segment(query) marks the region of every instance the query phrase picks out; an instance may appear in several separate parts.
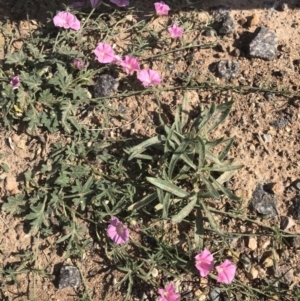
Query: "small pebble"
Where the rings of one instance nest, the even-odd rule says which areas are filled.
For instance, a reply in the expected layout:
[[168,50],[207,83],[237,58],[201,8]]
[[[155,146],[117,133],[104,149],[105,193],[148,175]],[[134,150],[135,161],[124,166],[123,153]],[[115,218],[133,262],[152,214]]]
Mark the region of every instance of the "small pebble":
[[251,58],[259,58],[267,60],[272,60],[276,58],[277,52],[277,43],[278,39],[276,33],[263,26],[260,27],[255,30],[255,37],[252,41],[249,46],[249,54]]
[[265,94],[264,92],[264,96],[267,101],[269,101],[275,98],[275,94],[270,92],[266,92]]
[[104,75],[100,75],[97,79],[94,86],[94,91],[95,97],[99,97],[108,96],[112,94],[113,92],[117,91],[119,84],[118,80],[114,79],[111,75],[107,74],[102,74]]
[[286,3],[282,3],[280,8],[283,12],[284,11],[288,10],[288,4]]
[[234,60],[231,62],[227,60],[222,60],[217,63],[217,65],[218,75],[223,78],[228,79],[234,78],[236,75],[239,69],[239,63],[235,60]]
[[212,288],[209,293],[210,300],[213,301],[217,301],[221,300],[221,289],[217,287],[213,288]]
[[263,137],[265,142],[268,143],[272,141],[272,136],[269,134],[264,134]]
[[125,106],[121,103],[119,103],[118,107],[118,111],[122,114],[126,114],[127,111]]
[[265,191],[262,184],[258,184],[255,190],[252,195],[252,197],[251,204],[258,214],[264,215],[266,217],[271,218],[275,218],[277,215],[277,201],[275,196]]
[[216,32],[212,29],[207,29],[204,31],[204,35],[208,37],[212,37],[216,36]]
[[174,71],[175,69],[175,68],[174,64],[168,63],[167,65],[167,69],[170,71]]
[[81,278],[80,273],[77,267],[73,266],[63,265],[60,270],[59,278],[59,282],[58,286],[60,290],[61,289],[67,287],[71,287],[76,288],[80,286],[81,282]]
[[300,196],[297,196],[292,200],[293,204],[293,217],[298,220],[300,220]]

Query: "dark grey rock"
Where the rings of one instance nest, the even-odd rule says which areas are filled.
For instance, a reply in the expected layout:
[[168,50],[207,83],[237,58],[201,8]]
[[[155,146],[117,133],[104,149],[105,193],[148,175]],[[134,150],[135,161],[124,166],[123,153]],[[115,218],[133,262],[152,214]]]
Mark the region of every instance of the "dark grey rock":
[[174,71],[175,69],[175,65],[170,63],[167,64],[167,69],[170,71]]
[[231,15],[231,10],[227,7],[221,5],[212,9],[212,14],[215,20],[216,25],[218,33],[224,35],[232,34],[235,30],[235,22],[232,16]]
[[276,120],[275,121],[271,123],[271,125],[277,128],[282,128],[286,127],[286,126],[288,123],[288,119],[282,116]]
[[255,38],[252,41],[249,46],[249,53],[250,57],[255,58],[261,58],[267,60],[272,60],[276,58],[277,52],[277,43],[278,39],[275,33],[267,28],[263,26],[258,28],[257,28],[254,34],[256,34]]
[[270,92],[266,92],[265,94],[264,92],[264,96],[267,101],[269,101],[275,98],[276,95],[275,94]]
[[235,77],[238,71],[239,67],[239,63],[235,60],[234,60],[231,62],[227,60],[222,60],[217,63],[217,71],[219,76],[226,79],[230,79]]
[[269,193],[265,191],[262,184],[258,184],[252,195],[251,204],[254,209],[257,213],[269,218],[275,218],[277,215],[277,201],[275,195]]
[[209,293],[209,297],[211,301],[217,301],[221,300],[221,294],[222,292],[220,288],[216,287],[214,288],[212,288]]
[[295,188],[299,190],[300,190],[300,180],[296,180],[294,184]]
[[300,248],[300,235],[296,235],[298,236],[293,237],[292,243],[293,247],[297,249]]
[[104,75],[100,75],[97,79],[94,86],[94,91],[95,97],[99,97],[108,96],[112,94],[112,93],[116,91],[119,85],[119,82],[110,75],[108,74],[102,74]]
[[243,253],[240,257],[240,262],[243,266],[243,267],[247,272],[250,271],[251,267],[251,260],[247,254]]
[[60,270],[59,278],[59,282],[58,286],[60,290],[61,289],[67,287],[71,287],[76,288],[80,286],[81,282],[81,278],[80,273],[77,267],[73,266],[63,265]]
[[293,216],[295,219],[300,220],[300,196],[296,196],[293,200]]
[[216,34],[215,30],[214,30],[210,28],[208,30],[207,28],[204,32],[204,35],[208,37],[212,37],[216,36]]
[[126,114],[127,112],[127,110],[125,106],[121,103],[119,103],[118,107],[118,111],[122,114]]
[[226,14],[222,14],[219,18],[220,22],[220,26],[218,32],[219,34],[226,35],[233,33],[235,30],[235,24],[234,20],[230,14],[231,13],[224,13]]

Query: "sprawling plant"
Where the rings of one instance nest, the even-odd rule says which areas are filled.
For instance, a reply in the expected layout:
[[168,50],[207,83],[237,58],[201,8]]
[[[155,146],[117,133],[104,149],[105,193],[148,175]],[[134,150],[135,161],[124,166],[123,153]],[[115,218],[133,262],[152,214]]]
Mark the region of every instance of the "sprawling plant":
[[208,198],[219,199],[223,195],[235,200],[240,199],[223,185],[242,165],[235,163],[234,159],[228,159],[227,155],[233,142],[233,138],[219,138],[215,140],[210,140],[209,135],[215,128],[223,122],[230,112],[233,102],[226,103],[219,105],[212,104],[210,108],[202,111],[195,120],[190,120],[188,109],[189,105],[187,93],[185,95],[182,106],[178,107],[173,125],[168,126],[160,114],[163,132],[129,149],[129,160],[149,161],[149,172],[152,176],[145,179],[155,187],[155,191],[151,191],[142,199],[129,207],[129,210],[138,210],[156,201],[155,210],[162,210],[162,218],[170,218],[174,222],[179,223],[196,208],[197,220],[201,219],[201,211],[204,210],[211,224],[215,223],[203,200]]

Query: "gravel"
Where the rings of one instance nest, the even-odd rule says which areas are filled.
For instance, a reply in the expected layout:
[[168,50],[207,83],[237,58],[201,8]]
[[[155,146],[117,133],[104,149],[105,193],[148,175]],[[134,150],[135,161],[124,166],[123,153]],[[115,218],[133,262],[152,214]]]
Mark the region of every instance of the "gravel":
[[71,287],[76,288],[80,286],[81,282],[81,278],[80,273],[77,267],[73,266],[65,265],[63,265],[60,270],[59,279],[59,289],[61,289],[67,287]]
[[251,58],[259,58],[267,60],[272,60],[276,58],[277,54],[277,43],[278,39],[277,36],[274,32],[263,26],[262,26],[258,28],[257,28],[254,34],[256,35],[254,39],[252,41],[249,46],[249,54]]
[[113,92],[117,91],[119,84],[119,82],[110,75],[108,74],[102,74],[104,75],[100,75],[97,79],[94,86],[94,91],[95,97],[102,97],[111,95]]
[[262,184],[258,184],[255,190],[252,195],[251,204],[254,209],[257,213],[269,218],[275,218],[277,215],[277,201],[275,195],[269,193],[265,191]]

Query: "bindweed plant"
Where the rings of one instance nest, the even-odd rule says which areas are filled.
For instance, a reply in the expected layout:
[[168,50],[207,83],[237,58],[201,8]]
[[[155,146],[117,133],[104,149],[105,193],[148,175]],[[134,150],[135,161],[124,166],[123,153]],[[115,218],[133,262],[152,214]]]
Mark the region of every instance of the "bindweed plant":
[[219,138],[215,140],[210,140],[209,135],[215,128],[223,122],[230,112],[233,102],[225,103],[217,106],[212,104],[210,108],[202,111],[194,121],[190,120],[188,111],[189,103],[187,94],[185,94],[182,106],[177,109],[174,123],[169,127],[160,115],[162,133],[146,140],[128,150],[129,160],[136,160],[140,163],[145,162],[151,166],[151,177],[145,178],[154,188],[144,198],[130,206],[128,210],[137,210],[150,205],[154,206],[156,211],[160,210],[163,219],[171,218],[172,222],[179,223],[196,209],[195,238],[201,233],[202,223],[202,210],[207,216],[213,229],[219,232],[218,228],[204,201],[207,197],[218,200],[224,195],[234,200],[239,200],[224,184],[232,176],[234,171],[243,167],[227,157],[234,138]]

